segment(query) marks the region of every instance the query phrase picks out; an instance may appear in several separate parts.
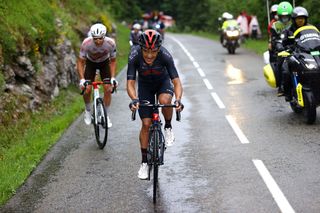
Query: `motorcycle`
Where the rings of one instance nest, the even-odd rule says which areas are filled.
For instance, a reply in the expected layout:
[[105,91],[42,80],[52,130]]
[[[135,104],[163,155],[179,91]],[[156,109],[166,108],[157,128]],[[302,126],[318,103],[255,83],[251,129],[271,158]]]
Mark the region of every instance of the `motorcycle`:
[[235,54],[235,50],[240,46],[240,31],[238,27],[232,26],[230,26],[226,28],[223,33],[224,33],[224,35],[223,46],[227,49],[229,54]]
[[[296,113],[303,113],[306,124],[313,124],[316,119],[316,107],[320,105],[320,34],[317,28],[313,26],[306,26],[298,28],[291,39],[295,39],[294,48],[290,51],[282,51],[277,55],[286,59],[289,67],[291,84],[290,88],[289,101],[292,110]],[[266,70],[265,68],[264,73],[267,81],[273,78],[271,72]]]

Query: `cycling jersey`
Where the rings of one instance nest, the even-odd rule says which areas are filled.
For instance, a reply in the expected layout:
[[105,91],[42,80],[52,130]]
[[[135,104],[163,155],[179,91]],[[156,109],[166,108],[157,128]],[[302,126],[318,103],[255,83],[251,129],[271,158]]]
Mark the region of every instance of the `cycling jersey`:
[[[168,93],[172,96],[174,95],[174,91],[172,83],[170,79],[174,79],[179,77],[178,73],[174,64],[173,58],[169,52],[164,47],[160,47],[160,50],[157,56],[152,65],[145,64],[142,54],[141,46],[137,46],[132,48],[129,58],[127,74],[127,80],[136,80],[136,72],[138,72],[138,96],[139,100],[147,100],[154,104],[154,96],[164,93]],[[139,114],[140,118],[152,118],[152,108],[143,108],[145,107],[139,109]]]
[[140,46],[135,46],[137,47],[133,47],[130,53],[128,61],[127,80],[136,80],[136,73],[137,71],[139,76],[138,81],[141,82],[147,82],[151,83],[156,82],[163,81],[168,78],[173,79],[179,77],[178,73],[174,64],[173,58],[172,57],[168,50],[161,46],[158,54],[152,65],[145,63],[142,55],[142,51]]
[[106,61],[108,59],[117,57],[116,56],[116,45],[113,39],[106,37],[105,36],[103,44],[101,46],[97,46],[94,42],[92,37],[87,37],[83,42],[80,49],[80,58],[87,59],[88,59],[93,62],[99,63],[100,62]]

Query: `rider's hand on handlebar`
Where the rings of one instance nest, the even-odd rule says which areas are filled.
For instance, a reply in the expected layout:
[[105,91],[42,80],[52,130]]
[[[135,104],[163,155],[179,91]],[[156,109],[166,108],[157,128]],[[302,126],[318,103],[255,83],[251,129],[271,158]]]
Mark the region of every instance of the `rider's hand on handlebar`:
[[79,87],[82,91],[84,89],[86,80],[84,79],[80,79],[79,86]]
[[129,107],[131,111],[135,111],[135,110],[139,109],[139,100],[137,99],[133,99],[129,105]]
[[176,105],[176,109],[179,113],[180,112],[184,109],[184,106],[181,102],[181,100],[175,100],[174,103]]
[[118,82],[113,76],[110,80],[110,82],[113,86],[117,87],[118,86]]

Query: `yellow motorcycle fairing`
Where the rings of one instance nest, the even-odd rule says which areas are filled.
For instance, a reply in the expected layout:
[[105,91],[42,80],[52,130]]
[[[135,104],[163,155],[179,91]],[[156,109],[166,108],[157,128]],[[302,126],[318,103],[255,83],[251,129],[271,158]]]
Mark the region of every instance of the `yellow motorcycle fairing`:
[[299,82],[296,88],[298,103],[301,107],[304,107],[304,104],[302,90],[302,86]]
[[277,87],[276,83],[276,79],[274,73],[274,72],[270,64],[268,64],[264,66],[263,71],[265,79],[269,85],[270,87],[275,88]]

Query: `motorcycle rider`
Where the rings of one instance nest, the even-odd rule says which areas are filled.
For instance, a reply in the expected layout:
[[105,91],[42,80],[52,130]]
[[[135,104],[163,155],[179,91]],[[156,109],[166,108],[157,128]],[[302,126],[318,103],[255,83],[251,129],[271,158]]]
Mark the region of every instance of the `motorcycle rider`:
[[275,4],[271,6],[270,11],[270,16],[271,20],[268,25],[267,31],[268,31],[269,36],[271,36],[271,30],[273,23],[277,21],[278,19],[277,11],[278,7],[278,4]]
[[[270,37],[271,50],[275,52],[279,52],[283,50],[282,40],[280,36],[281,36],[282,31],[288,29],[291,25],[291,16],[293,9],[292,5],[288,2],[284,1],[279,4],[277,10],[278,17],[278,21],[277,21],[273,23],[270,32],[271,30],[271,39]],[[281,67],[283,63],[284,58],[277,57],[277,64],[275,68],[276,77],[278,89],[278,96],[283,96],[284,92],[283,93],[282,82],[282,72]]]
[[234,18],[233,20],[233,15],[229,13],[224,13],[223,16],[224,21],[221,28],[222,32],[221,30],[221,36],[220,40],[222,45],[225,46],[227,42],[225,38],[225,30],[229,27],[237,27],[237,28],[239,27],[238,23]]
[[[292,15],[292,23],[289,29],[284,30],[281,34],[282,42],[282,47],[278,50],[293,50],[294,46],[294,40],[292,37],[298,28],[305,26],[313,26],[308,23],[308,16],[309,18],[308,11],[303,7],[299,6],[294,8]],[[292,85],[291,84],[290,71],[289,67],[289,63],[287,59],[285,59],[282,66],[283,81],[283,85],[285,97],[286,101],[290,101],[292,98],[290,93]]]

